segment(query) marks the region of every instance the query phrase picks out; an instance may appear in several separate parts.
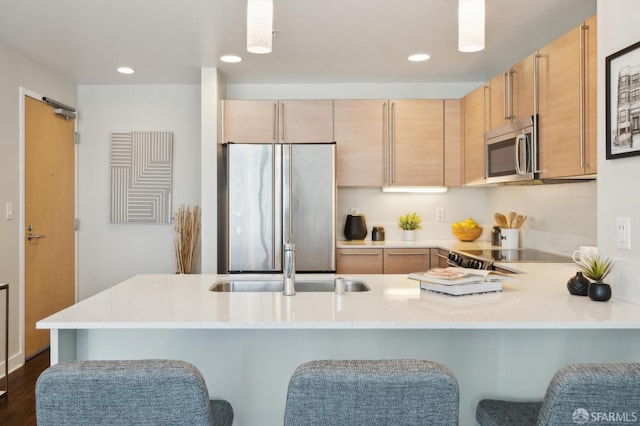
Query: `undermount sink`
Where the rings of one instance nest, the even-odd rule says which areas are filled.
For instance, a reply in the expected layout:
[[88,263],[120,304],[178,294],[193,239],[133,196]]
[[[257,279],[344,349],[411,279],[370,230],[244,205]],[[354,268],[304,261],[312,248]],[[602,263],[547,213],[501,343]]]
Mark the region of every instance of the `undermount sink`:
[[[225,278],[217,281],[210,287],[209,291],[220,292],[283,292],[283,283],[282,279],[243,279]],[[334,279],[298,279],[295,283],[295,288],[296,292],[334,292]],[[369,291],[370,287],[364,281],[345,279],[345,292],[356,292]]]

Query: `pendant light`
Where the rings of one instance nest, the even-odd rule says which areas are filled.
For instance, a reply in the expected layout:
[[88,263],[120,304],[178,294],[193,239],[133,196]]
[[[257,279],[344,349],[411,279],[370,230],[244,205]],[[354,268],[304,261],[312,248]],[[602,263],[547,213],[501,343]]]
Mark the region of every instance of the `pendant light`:
[[272,0],[247,0],[247,51],[251,53],[262,54],[270,53],[272,49],[273,4]]
[[459,36],[458,43],[458,49],[462,52],[475,52],[483,50],[485,46],[485,0],[458,0],[458,16],[459,20],[458,25]]

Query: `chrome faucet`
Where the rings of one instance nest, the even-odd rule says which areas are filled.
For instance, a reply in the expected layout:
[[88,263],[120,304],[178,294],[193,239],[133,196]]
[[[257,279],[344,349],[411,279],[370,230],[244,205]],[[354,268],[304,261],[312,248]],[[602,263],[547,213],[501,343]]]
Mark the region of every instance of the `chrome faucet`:
[[288,242],[283,245],[283,250],[284,254],[283,259],[283,295],[287,296],[291,296],[295,295],[295,244]]

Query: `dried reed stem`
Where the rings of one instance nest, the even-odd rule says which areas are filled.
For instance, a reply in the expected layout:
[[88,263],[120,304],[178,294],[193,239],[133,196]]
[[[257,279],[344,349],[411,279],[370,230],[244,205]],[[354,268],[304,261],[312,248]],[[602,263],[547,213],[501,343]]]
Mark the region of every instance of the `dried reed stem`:
[[200,213],[199,206],[193,206],[193,213],[188,205],[180,205],[179,209],[174,218],[174,226],[175,232],[174,245],[175,251],[177,272],[182,273],[191,273],[196,250],[198,243],[200,232]]

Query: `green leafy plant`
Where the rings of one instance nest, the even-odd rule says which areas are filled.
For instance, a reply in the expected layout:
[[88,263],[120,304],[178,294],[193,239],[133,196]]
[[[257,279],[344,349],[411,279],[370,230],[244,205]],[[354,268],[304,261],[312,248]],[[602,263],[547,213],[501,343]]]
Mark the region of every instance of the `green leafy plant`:
[[408,213],[405,215],[399,217],[398,221],[398,225],[401,229],[406,230],[416,230],[421,229],[421,218],[419,214],[415,213]]
[[579,267],[585,276],[597,283],[601,283],[611,271],[613,267],[613,261],[609,258],[603,258],[597,254],[587,258],[579,264]]

